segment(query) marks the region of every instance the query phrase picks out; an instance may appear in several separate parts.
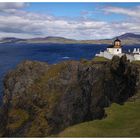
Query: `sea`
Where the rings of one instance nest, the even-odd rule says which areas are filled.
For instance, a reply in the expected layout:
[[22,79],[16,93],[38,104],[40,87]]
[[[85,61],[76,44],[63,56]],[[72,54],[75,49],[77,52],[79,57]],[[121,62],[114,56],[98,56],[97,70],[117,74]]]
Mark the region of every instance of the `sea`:
[[[0,103],[1,105],[3,94],[3,79],[7,72],[10,70],[14,69],[16,66],[18,64],[25,60],[34,60],[46,62],[50,64],[54,64],[65,60],[73,60],[88,59],[88,60],[92,59],[95,55],[95,54],[105,50],[106,49],[108,45],[106,44],[98,45],[100,44],[36,44],[29,44],[23,43],[25,44],[13,43],[6,43],[4,44],[0,44]],[[133,50],[135,48],[139,48],[140,46],[140,45],[126,45],[128,46],[123,46],[123,51]]]

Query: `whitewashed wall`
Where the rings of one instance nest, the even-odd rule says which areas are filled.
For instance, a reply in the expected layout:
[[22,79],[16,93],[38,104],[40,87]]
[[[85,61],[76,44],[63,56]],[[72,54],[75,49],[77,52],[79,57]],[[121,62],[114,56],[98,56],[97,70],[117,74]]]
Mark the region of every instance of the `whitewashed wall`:
[[110,53],[115,55],[116,54],[121,54],[122,53],[122,49],[120,48],[107,48],[107,51],[110,52]]

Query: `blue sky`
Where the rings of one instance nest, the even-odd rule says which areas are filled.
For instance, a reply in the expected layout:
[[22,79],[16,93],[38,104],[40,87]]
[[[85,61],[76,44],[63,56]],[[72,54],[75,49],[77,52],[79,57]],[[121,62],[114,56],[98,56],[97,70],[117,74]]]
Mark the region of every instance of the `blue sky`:
[[[108,3],[110,2],[104,3],[93,3],[89,2],[85,3],[75,3],[73,2],[69,3],[59,2],[53,3],[47,2],[40,3],[42,2],[26,3],[16,3],[0,3],[0,21],[1,23],[0,28],[1,32],[0,33],[0,37],[7,36],[17,36],[26,38],[31,37],[57,36],[61,36],[70,38],[79,39],[96,39],[109,38],[128,32],[139,33],[140,31],[139,22],[140,24],[140,3]],[[8,26],[13,24],[17,26]],[[9,20],[5,20],[4,18],[5,17]]]
[[46,2],[35,2],[37,3],[33,2],[35,3],[28,3],[30,4],[26,7],[25,8],[26,10],[31,11],[43,13],[46,13],[51,12],[58,16],[62,16],[66,15],[71,16],[75,16],[75,12],[77,16],[81,11],[85,10],[90,11],[98,9],[98,7],[113,6],[126,7],[124,8],[134,7],[140,4],[138,3],[95,3],[89,2],[85,3],[73,2],[68,3],[66,2],[67,3],[61,2],[57,2],[53,3],[49,2],[45,3]]
[[114,20],[121,20],[126,17],[120,14],[111,14],[108,16],[104,16],[104,11],[100,10],[105,7],[112,6],[126,8],[134,8],[140,4],[138,3],[94,3],[90,2],[84,3],[75,2],[67,3],[60,2],[52,3],[43,3],[36,2],[38,3],[30,3],[30,5],[24,9],[28,10],[27,11],[39,13],[51,14],[58,17],[69,17],[71,18],[76,17],[81,17],[83,12],[92,12],[92,14],[86,16],[90,16],[88,17],[99,20],[113,21]]

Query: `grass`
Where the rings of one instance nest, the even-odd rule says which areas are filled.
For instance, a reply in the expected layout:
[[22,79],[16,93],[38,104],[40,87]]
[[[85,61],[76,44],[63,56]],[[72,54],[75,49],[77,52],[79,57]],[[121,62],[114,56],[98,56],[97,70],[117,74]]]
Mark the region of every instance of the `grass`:
[[131,64],[135,64],[140,65],[140,61],[136,60],[131,62],[133,63]]
[[125,105],[120,105],[113,103],[110,108],[106,108],[107,116],[105,119],[100,120],[96,120],[79,124],[65,129],[65,130],[58,135],[58,137],[140,137],[140,110],[139,112],[140,104],[140,100],[139,98],[132,102],[129,101],[124,104]]
[[98,56],[94,57],[91,61],[86,59],[81,59],[80,62],[85,65],[93,65],[94,62],[105,62],[109,60],[109,59],[102,57],[96,57]]
[[99,62],[102,61],[108,61],[108,59],[103,57],[97,57],[97,56],[93,58],[93,61]]

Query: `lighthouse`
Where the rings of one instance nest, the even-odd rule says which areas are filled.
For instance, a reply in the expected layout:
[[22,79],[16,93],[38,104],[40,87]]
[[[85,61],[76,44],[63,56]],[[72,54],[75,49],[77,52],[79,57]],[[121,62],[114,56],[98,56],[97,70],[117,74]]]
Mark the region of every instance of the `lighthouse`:
[[121,42],[118,38],[116,38],[113,43],[113,45],[112,45],[108,47],[107,46],[107,51],[112,54],[115,55],[121,54],[122,53],[122,49]]
[[100,57],[104,57],[108,59],[112,59],[113,56],[116,55],[120,57],[124,55],[126,55],[128,60],[133,61],[135,60],[140,61],[140,48],[134,48],[134,51],[132,52],[129,51],[129,53],[126,53],[122,52],[122,47],[121,40],[118,38],[117,38],[113,41],[112,45],[108,46],[106,50],[102,52],[101,50],[100,53],[95,55],[96,56]]

